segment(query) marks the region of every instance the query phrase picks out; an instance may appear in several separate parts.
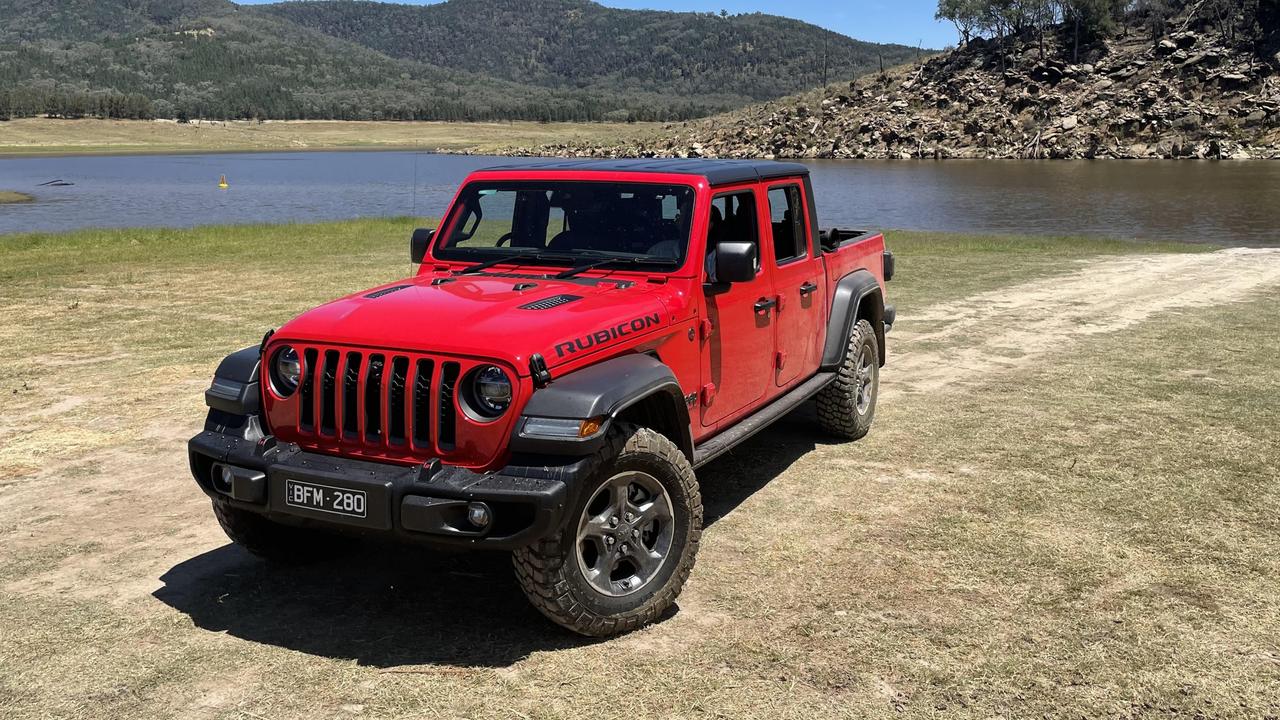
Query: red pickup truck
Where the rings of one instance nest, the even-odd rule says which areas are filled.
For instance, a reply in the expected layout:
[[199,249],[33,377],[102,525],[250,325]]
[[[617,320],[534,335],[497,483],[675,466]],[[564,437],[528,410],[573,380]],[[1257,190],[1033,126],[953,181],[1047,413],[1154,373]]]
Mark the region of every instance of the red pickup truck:
[[696,470],[812,397],[823,431],[852,440],[868,433],[894,309],[885,302],[884,284],[893,273],[893,258],[876,233],[818,232],[813,189],[804,165],[757,161],[661,160],[578,160],[501,166],[475,172],[462,185],[438,229],[417,231],[410,242],[417,275],[333,301],[307,312],[221,363],[205,396],[210,409],[204,430],[188,443],[192,472],[230,539],[271,560],[304,560],[345,535],[512,551],[517,578],[531,601],[550,619],[578,633],[600,636],[627,631],[655,619],[673,603],[693,566],[704,519]]

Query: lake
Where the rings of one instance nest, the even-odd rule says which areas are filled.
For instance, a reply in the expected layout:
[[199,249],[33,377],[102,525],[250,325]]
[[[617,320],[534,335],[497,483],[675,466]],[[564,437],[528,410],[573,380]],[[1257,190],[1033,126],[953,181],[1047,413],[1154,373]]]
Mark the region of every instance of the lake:
[[[810,161],[822,227],[889,228],[959,232],[1079,235],[1196,241],[1227,245],[1280,245],[1280,162],[1136,161]],[[306,221],[376,216],[440,215],[457,185],[469,171],[511,159],[407,152],[347,152],[52,157],[0,159],[0,188],[34,194],[37,203],[0,206],[0,233],[67,230],[89,227],[172,226],[231,223]],[[224,191],[216,186],[224,174],[230,186]],[[55,180],[69,185],[41,185]]]

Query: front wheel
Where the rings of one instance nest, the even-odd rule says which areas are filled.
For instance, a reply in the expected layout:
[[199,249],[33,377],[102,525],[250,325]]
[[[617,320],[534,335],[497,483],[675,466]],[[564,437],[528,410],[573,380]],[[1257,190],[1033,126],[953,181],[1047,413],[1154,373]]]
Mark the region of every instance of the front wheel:
[[838,371],[836,379],[818,393],[816,399],[819,424],[827,433],[850,440],[860,439],[869,432],[874,418],[878,389],[879,349],[875,333],[867,320],[858,320],[850,338],[845,358]]
[[529,600],[549,619],[581,635],[601,637],[627,632],[654,621],[673,604],[694,565],[703,522],[703,510],[696,478],[688,460],[668,438],[650,429],[619,423],[606,446],[604,460],[580,493],[563,530],[513,554],[516,577]]

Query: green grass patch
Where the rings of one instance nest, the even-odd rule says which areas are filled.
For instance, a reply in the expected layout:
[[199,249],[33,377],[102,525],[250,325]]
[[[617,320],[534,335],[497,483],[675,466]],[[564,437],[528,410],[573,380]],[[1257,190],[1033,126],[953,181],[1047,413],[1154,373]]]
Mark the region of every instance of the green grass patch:
[[0,205],[7,204],[25,203],[35,201],[35,197],[28,194],[15,191],[5,190],[0,190]]

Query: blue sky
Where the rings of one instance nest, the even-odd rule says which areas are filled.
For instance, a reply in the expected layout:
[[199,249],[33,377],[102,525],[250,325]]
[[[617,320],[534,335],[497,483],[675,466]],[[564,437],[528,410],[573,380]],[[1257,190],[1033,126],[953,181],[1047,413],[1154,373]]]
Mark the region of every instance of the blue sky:
[[[800,19],[859,39],[878,42],[894,42],[914,46],[921,44],[926,47],[939,48],[956,43],[956,33],[950,23],[939,23],[933,19],[938,0],[874,0],[867,2],[839,2],[835,0],[791,0],[787,3],[740,0],[604,0],[602,4],[612,7],[711,12],[723,9],[731,13],[762,12]],[[270,0],[237,0],[242,3],[254,4]],[[416,4],[427,4],[433,0],[417,0]]]

